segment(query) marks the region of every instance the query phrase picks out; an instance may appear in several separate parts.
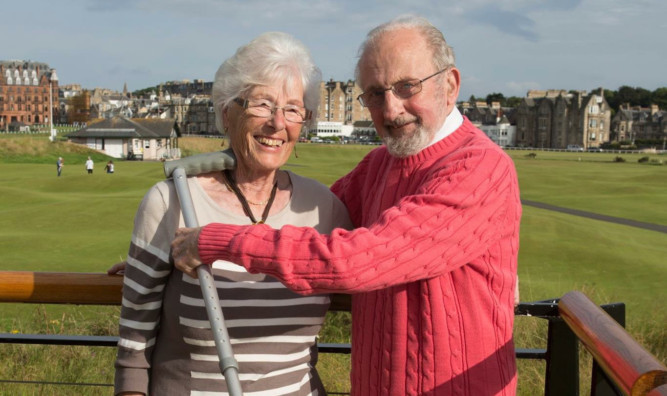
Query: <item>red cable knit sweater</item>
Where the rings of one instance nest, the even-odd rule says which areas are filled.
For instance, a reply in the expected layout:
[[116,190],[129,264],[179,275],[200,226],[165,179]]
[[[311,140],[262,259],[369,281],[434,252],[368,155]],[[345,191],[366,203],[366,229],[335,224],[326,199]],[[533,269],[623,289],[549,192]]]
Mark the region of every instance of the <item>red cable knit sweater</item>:
[[241,264],[250,271],[270,274],[295,291],[305,294],[337,292],[353,294],[352,319],[352,394],[358,396],[375,395],[514,395],[516,388],[516,367],[512,337],[514,288],[516,277],[521,208],[516,173],[511,159],[465,118],[463,125],[448,137],[411,157],[399,159],[390,156],[384,147],[374,150],[349,174],[334,184],[332,189],[344,202],[357,229],[350,231],[336,229],[329,235],[321,235],[312,229],[287,226],[278,231],[264,225],[243,227],[212,224],[203,228],[199,241],[200,256],[205,264],[221,258]]

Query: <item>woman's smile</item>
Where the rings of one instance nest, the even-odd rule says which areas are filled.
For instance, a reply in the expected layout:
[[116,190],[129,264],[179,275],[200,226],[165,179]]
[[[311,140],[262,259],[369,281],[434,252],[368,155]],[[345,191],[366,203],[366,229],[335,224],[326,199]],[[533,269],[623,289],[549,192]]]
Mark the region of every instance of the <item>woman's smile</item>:
[[280,139],[271,138],[264,136],[254,136],[255,140],[259,143],[264,146],[271,147],[279,147],[283,145],[284,141]]

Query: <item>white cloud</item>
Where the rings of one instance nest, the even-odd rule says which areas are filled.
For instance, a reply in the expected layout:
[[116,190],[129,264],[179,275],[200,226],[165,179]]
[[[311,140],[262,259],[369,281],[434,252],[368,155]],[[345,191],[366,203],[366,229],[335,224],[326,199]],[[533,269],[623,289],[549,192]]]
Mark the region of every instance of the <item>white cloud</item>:
[[[662,37],[666,28],[667,1],[661,0],[556,0],[468,0],[464,2],[443,2],[439,0],[258,0],[74,0],[55,3],[45,0],[10,2],[3,7],[3,15],[32,15],[31,25],[18,18],[6,18],[0,26],[0,48],[4,49],[3,58],[29,59],[48,63],[57,69],[63,82],[120,89],[126,81],[132,90],[170,80],[202,78],[209,81],[221,61],[237,48],[262,32],[277,30],[287,32],[302,40],[310,49],[325,78],[352,79],[357,48],[370,28],[403,13],[414,13],[425,16],[441,29],[455,50],[463,78],[462,95],[483,95],[499,91],[507,96],[524,95],[526,90],[542,87],[558,89],[590,89],[600,83],[613,90],[622,85],[641,86],[651,90],[665,85]],[[33,9],[49,8],[50,13],[32,13]]]
[[506,96],[524,96],[528,90],[541,89],[541,84],[537,82],[533,81],[510,81],[505,83],[506,91],[503,92],[511,92]]

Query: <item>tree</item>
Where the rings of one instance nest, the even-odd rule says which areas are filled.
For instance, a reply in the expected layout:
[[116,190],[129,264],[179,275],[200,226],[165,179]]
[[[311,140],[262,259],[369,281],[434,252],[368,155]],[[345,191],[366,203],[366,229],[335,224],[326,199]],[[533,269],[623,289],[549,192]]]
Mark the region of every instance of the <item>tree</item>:
[[617,96],[617,92],[616,91],[608,90],[604,90],[604,96],[611,109],[618,109],[620,104]]
[[505,106],[505,98],[503,94],[501,93],[491,93],[486,96],[486,102],[489,106],[493,102],[499,102],[501,106]]
[[524,98],[514,96],[510,96],[512,97],[507,98],[505,104],[506,107],[510,107],[514,108],[518,107],[521,103],[523,99]]
[[636,88],[635,88],[638,104],[642,107],[649,107],[652,103],[651,93],[649,90],[642,88],[638,87]]
[[636,105],[637,101],[636,93],[633,87],[627,86],[620,86],[617,92],[617,99],[619,105],[625,104]]
[[667,110],[667,87],[663,87],[655,90],[652,94],[652,103],[657,104],[661,110]]

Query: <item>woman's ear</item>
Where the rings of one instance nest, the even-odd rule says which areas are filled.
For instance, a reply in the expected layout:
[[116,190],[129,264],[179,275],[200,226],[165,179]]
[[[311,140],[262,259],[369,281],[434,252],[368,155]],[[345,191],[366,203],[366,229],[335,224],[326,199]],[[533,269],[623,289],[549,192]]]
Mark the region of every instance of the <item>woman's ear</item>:
[[223,107],[221,112],[222,118],[222,123],[223,129],[226,133],[227,132],[229,128],[228,121],[228,107]]

